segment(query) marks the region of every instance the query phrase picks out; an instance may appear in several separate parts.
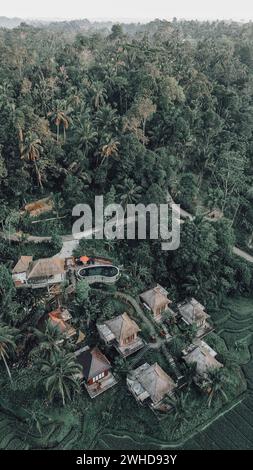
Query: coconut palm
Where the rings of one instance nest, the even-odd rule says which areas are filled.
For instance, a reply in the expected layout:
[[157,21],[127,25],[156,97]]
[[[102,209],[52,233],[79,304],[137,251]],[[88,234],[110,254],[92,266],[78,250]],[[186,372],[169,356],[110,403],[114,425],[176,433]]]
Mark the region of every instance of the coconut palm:
[[119,192],[120,194],[120,198],[122,205],[126,208],[127,204],[136,204],[140,198],[141,196],[142,189],[140,186],[136,185],[134,181],[133,180],[129,178],[125,178],[123,184],[118,185]]
[[100,108],[96,113],[95,118],[95,123],[98,128],[116,131],[118,130],[118,123],[119,121],[116,110],[114,109],[109,105],[105,105]]
[[228,376],[224,371],[223,369],[211,369],[208,373],[208,377],[210,381],[210,389],[208,399],[207,401],[209,409],[215,399],[220,398],[223,400],[228,401],[228,398],[226,393],[224,389],[231,381]]
[[69,115],[71,111],[70,109],[64,109],[64,104],[58,102],[54,111],[49,112],[48,115],[51,119],[54,124],[55,124],[57,132],[57,143],[59,140],[60,130],[61,126],[63,130],[63,137],[64,143],[66,140],[66,131],[69,127],[70,122],[70,118]]
[[111,138],[108,143],[102,146],[101,153],[102,157],[101,166],[104,162],[106,158],[107,159],[111,157],[117,156],[118,154],[119,141],[116,141],[118,140]]
[[74,393],[79,392],[80,388],[80,381],[79,377],[81,372],[81,366],[76,361],[75,356],[71,353],[67,353],[63,350],[53,352],[48,360],[43,360],[37,361],[37,365],[40,366],[41,373],[42,375],[39,381],[42,381],[48,394],[49,399],[51,402],[58,396],[60,396],[64,407],[68,398],[70,400]]
[[189,295],[190,294],[194,294],[196,295],[203,292],[203,286],[202,279],[197,276],[194,273],[193,275],[189,275],[186,277],[186,281],[183,285],[183,287]]
[[89,151],[96,142],[97,140],[97,133],[93,128],[91,122],[90,122],[86,120],[80,122],[76,128],[75,133],[75,139],[80,150],[84,151],[85,155],[87,156],[89,152]]
[[216,293],[212,291],[211,286],[212,288],[212,284],[216,282],[216,274],[214,273],[210,273],[208,280],[204,279],[201,275],[196,276],[195,274],[186,276],[186,281],[182,286],[185,290],[188,293],[186,294],[195,295],[196,297],[200,296],[212,298],[214,300],[217,295]]
[[25,137],[22,147],[21,159],[23,159],[29,162],[33,163],[35,170],[38,182],[41,188],[43,187],[42,182],[42,174],[39,167],[38,162],[40,158],[41,153],[43,152],[43,148],[41,144],[41,141],[36,134],[32,133],[29,132]]
[[18,332],[18,330],[2,323],[0,323],[0,357],[2,360],[4,364],[11,382],[12,382],[12,378],[10,370],[8,365],[7,360],[9,357],[10,352],[11,352],[15,351],[16,347],[16,339]]
[[129,262],[128,272],[135,278],[136,278],[141,281],[142,280],[147,282],[150,281],[150,273],[147,267],[139,264],[138,262],[131,262],[130,264]]
[[49,320],[46,325],[45,331],[41,331],[37,329],[32,330],[39,342],[38,346],[32,351],[32,355],[39,355],[43,358],[50,358],[51,354],[59,352],[61,350],[60,345],[64,337],[61,332],[57,325],[53,325]]
[[189,392],[184,393],[180,392],[182,393],[173,396],[166,399],[166,403],[172,406],[173,410],[173,418],[174,424],[172,432],[173,435],[177,430],[181,432],[183,425],[188,423],[191,420],[193,411],[193,403],[189,399]]
[[32,133],[28,133],[25,138],[23,151],[21,155],[21,159],[25,159],[32,162],[38,160],[42,151],[41,141],[36,135]]
[[145,281],[147,283],[151,281],[151,276],[150,271],[146,266],[140,265],[138,267],[137,276],[140,280]]
[[104,104],[107,97],[107,95],[106,91],[102,82],[98,81],[94,81],[91,86],[92,97],[92,101],[94,105],[95,109],[97,109],[102,105]]

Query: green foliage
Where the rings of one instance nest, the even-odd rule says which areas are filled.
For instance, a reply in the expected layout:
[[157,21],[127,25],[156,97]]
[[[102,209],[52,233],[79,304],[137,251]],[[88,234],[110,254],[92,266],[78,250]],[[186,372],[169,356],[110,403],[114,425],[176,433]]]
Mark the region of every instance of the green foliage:
[[65,353],[63,349],[52,353],[48,359],[38,359],[36,365],[41,369],[41,376],[38,382],[43,382],[45,389],[48,394],[49,401],[53,401],[55,398],[60,397],[62,401],[62,405],[65,406],[66,400],[70,400],[74,393],[80,392],[80,383],[78,378],[77,378],[81,371],[81,367],[77,363],[75,357],[72,353]]
[[46,324],[44,332],[37,329],[34,329],[33,333],[38,341],[38,346],[32,350],[32,355],[34,359],[38,358],[42,358],[46,359],[50,358],[53,353],[57,353],[61,350],[62,344],[64,341],[64,337],[61,332],[57,325],[52,324],[49,320]]
[[2,323],[0,323],[0,358],[3,362],[4,364],[10,380],[12,381],[11,371],[10,370],[7,361],[11,352],[15,351],[16,347],[16,338],[18,334],[18,330]]
[[16,292],[16,290],[10,273],[6,266],[0,263],[0,319],[3,319],[5,321],[10,321],[15,317],[18,306],[13,300]]
[[89,285],[85,279],[83,279],[79,281],[76,286],[76,303],[80,306],[81,306],[88,300],[89,296],[90,289]]
[[62,239],[60,235],[56,233],[53,233],[52,236],[51,240],[51,244],[53,249],[56,253],[60,252],[62,247]]
[[[3,357],[8,368],[17,337],[11,325],[18,325],[27,335],[27,328],[36,324],[44,312],[46,293],[16,292],[9,271],[21,255],[33,255],[34,259],[55,255],[61,248],[60,234],[70,233],[72,223],[71,214],[74,204],[87,203],[93,208],[95,195],[104,195],[105,204],[121,202],[125,208],[128,203],[165,203],[168,190],[173,199],[185,208],[198,214],[194,221],[186,221],[182,225],[180,249],[170,253],[161,251],[160,241],[126,241],[82,240],[75,255],[104,256],[125,268],[117,286],[137,296],[140,291],[158,282],[168,289],[175,301],[187,295],[196,297],[210,310],[224,341],[210,335],[210,342],[222,358],[237,387],[238,364],[249,362],[252,327],[248,306],[237,307],[248,312],[244,319],[239,312],[219,307],[227,295],[252,292],[253,274],[251,266],[233,255],[232,246],[238,242],[246,249],[253,235],[252,186],[252,131],[253,127],[252,92],[252,24],[163,21],[156,20],[146,25],[92,25],[88,22],[66,22],[35,28],[23,23],[19,28],[1,30],[0,113],[0,184],[1,200],[0,217],[1,231],[7,240],[0,239],[0,307]],[[177,438],[206,419],[211,419],[223,400],[221,379],[215,378],[210,409],[193,395],[182,395],[175,407],[177,418],[167,417],[163,427],[150,412],[137,406],[125,390],[114,396],[109,391],[92,408],[84,394],[77,404],[71,403],[71,413],[62,416],[62,433],[76,405],[86,417],[82,446],[94,446],[101,426],[117,425],[124,435],[117,438],[106,430],[101,442],[133,444],[126,431],[126,416],[129,429],[138,425],[139,438],[148,443],[150,439],[164,439],[164,449],[174,433]],[[38,330],[22,344],[18,366],[28,361],[24,372],[14,368],[13,378],[15,394],[10,393],[10,385],[3,379],[0,387],[6,398],[31,407],[31,415],[25,419],[28,429],[43,435],[42,416],[34,410],[45,390],[50,400],[60,399],[63,403],[74,396],[79,387],[75,379],[76,365],[73,357],[65,353],[65,343],[58,344],[61,335],[47,325],[44,333]],[[97,341],[94,325],[98,319],[121,313],[122,305],[94,294],[84,280],[77,283],[73,320],[80,326],[88,326],[91,342]],[[48,222],[42,217],[38,225],[20,212],[28,201],[39,199],[46,194],[54,194],[56,220]],[[174,329],[173,339],[169,345],[171,352],[179,358],[183,346],[192,341],[195,331],[187,330],[184,334]],[[52,243],[27,243],[25,239],[19,244],[9,241],[16,231],[38,235],[52,235]],[[201,215],[216,208],[223,212],[223,219],[210,223]],[[38,381],[40,372],[34,365],[40,357],[44,383]],[[228,385],[224,391],[230,401],[237,392]],[[143,325],[144,338],[149,339],[151,332]],[[149,360],[155,359],[157,351],[153,350]],[[118,363],[120,375],[125,366]],[[47,404],[52,415],[55,407]],[[31,370],[31,386],[27,379]],[[191,382],[192,372],[186,380]]]

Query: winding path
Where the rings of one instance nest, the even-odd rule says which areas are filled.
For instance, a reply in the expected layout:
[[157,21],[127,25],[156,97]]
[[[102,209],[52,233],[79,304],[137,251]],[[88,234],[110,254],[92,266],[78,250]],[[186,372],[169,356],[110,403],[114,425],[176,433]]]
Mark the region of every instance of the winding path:
[[[63,244],[61,251],[55,256],[62,258],[70,257],[74,250],[78,246],[80,239],[85,238],[90,237],[88,236],[93,235],[101,230],[99,227],[98,229],[94,229],[88,230],[82,233],[82,237],[79,239],[74,237],[73,234],[65,235],[61,236]],[[253,256],[237,247],[235,245],[233,248],[233,253],[237,256],[242,258],[248,262],[253,263]],[[48,242],[51,240],[51,236],[37,236],[27,235],[25,239],[28,242],[37,243]],[[1,236],[11,241],[18,242],[22,241],[24,235],[18,233],[14,234],[7,235],[2,232],[0,235]],[[185,210],[180,207],[178,211],[181,218],[184,219],[189,218],[190,220],[194,220],[194,216]],[[124,225],[133,221],[133,217],[124,219]],[[174,202],[169,195],[167,201],[170,205]],[[114,222],[112,222],[111,226],[114,226]]]
[[[253,256],[246,252],[235,246],[233,248],[233,253],[237,256],[238,256],[251,263],[253,263]],[[188,219],[193,220],[194,220],[194,216],[192,214],[185,210],[180,207],[178,211],[179,214],[182,219],[190,218]],[[174,202],[169,194],[168,193],[168,198],[167,200],[170,205],[174,204]]]
[[239,248],[235,246],[233,248],[233,253],[238,256],[242,258],[251,263],[253,263],[253,256],[244,251]]

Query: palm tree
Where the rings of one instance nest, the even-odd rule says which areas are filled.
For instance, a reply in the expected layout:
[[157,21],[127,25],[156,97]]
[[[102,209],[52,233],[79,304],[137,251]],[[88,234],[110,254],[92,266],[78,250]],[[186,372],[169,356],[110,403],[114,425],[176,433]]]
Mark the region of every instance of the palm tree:
[[29,133],[28,133],[25,138],[23,152],[21,155],[21,159],[26,159],[33,162],[39,159],[40,155],[42,151],[41,141],[35,134]]
[[94,81],[91,86],[92,96],[92,101],[94,105],[95,109],[97,109],[102,105],[104,104],[107,97],[107,95],[106,91],[102,82],[98,81]]
[[100,310],[99,306],[95,303],[92,302],[88,299],[85,303],[85,305],[81,304],[82,308],[82,312],[83,320],[86,321],[87,328],[89,331],[91,323],[93,322],[95,323],[100,314]]
[[74,393],[79,392],[80,388],[80,381],[79,377],[82,369],[80,365],[76,361],[75,356],[71,353],[66,353],[63,349],[52,354],[48,360],[42,360],[37,362],[37,364],[40,368],[42,376],[39,381],[43,381],[45,388],[48,393],[49,399],[52,402],[57,396],[61,396],[63,407],[66,403],[66,399],[70,400]]
[[123,184],[117,186],[120,192],[120,196],[121,202],[125,208],[126,209],[127,204],[136,204],[140,198],[141,196],[142,189],[139,185],[138,187],[133,180],[129,178],[125,178]]
[[193,295],[197,297],[200,296],[212,298],[214,301],[217,295],[211,289],[212,284],[216,285],[215,284],[216,280],[216,274],[211,272],[207,280],[203,279],[201,275],[198,276],[194,274],[186,276],[186,281],[182,286],[186,291],[188,294]]
[[191,420],[192,416],[193,409],[193,405],[192,401],[189,400],[189,393],[183,393],[181,392],[180,394],[169,397],[166,400],[167,403],[172,406],[174,414],[173,418],[174,424],[174,425],[172,433],[173,435],[176,430],[182,431],[181,430],[184,424],[186,424]]
[[106,158],[107,159],[110,157],[116,156],[118,155],[118,151],[119,143],[117,140],[112,138],[108,143],[102,146],[101,153],[102,157],[101,166],[104,162]]
[[151,277],[150,270],[145,266],[139,264],[138,266],[137,277],[141,280],[146,282],[147,283],[151,281]]
[[77,142],[78,148],[84,152],[86,156],[88,155],[89,151],[96,142],[97,140],[97,133],[93,128],[91,122],[85,120],[80,122],[79,122],[78,126],[76,129],[75,134],[75,138]]
[[222,369],[211,369],[208,373],[208,377],[210,381],[209,394],[207,402],[208,404],[209,409],[214,399],[220,398],[226,400],[224,401],[228,401],[228,398],[226,392],[224,391],[224,387],[230,383],[231,383],[230,379]]
[[48,113],[48,115],[51,119],[54,124],[55,124],[57,131],[57,142],[59,141],[60,127],[64,128],[63,129],[63,131],[64,143],[66,140],[66,131],[69,127],[70,121],[70,119],[68,115],[71,111],[70,109],[66,110],[62,109],[64,108],[63,104],[62,104],[58,102],[54,111]]
[[142,280],[147,282],[150,281],[150,272],[146,266],[141,265],[137,262],[131,262],[133,263],[129,263],[129,266],[128,270],[133,277],[136,278],[141,281]]
[[187,293],[192,295],[193,294],[197,296],[198,294],[203,292],[203,285],[201,277],[196,276],[198,275],[192,274],[194,275],[190,275],[186,276],[186,281],[183,285],[183,287]]
[[25,138],[23,143],[22,144],[22,148],[21,159],[24,159],[29,162],[32,162],[34,165],[37,177],[38,182],[41,188],[43,188],[42,181],[42,175],[38,165],[38,162],[40,158],[41,153],[43,152],[43,148],[41,144],[41,140],[35,135],[37,134],[29,133],[28,133]]
[[105,130],[117,131],[118,129],[118,121],[119,121],[116,110],[114,109],[109,105],[105,105],[100,108],[96,113],[95,118],[95,123],[97,127],[102,129]]
[[16,342],[15,342],[18,331],[17,329],[9,326],[2,323],[0,323],[0,356],[3,361],[9,377],[11,382],[12,382],[12,378],[10,370],[7,361],[8,357],[9,359],[9,354],[11,351],[15,351],[16,347]]
[[33,330],[35,335],[39,342],[39,345],[32,351],[32,355],[40,354],[42,358],[48,359],[53,353],[57,353],[61,350],[60,345],[60,341],[61,343],[64,338],[60,330],[57,325],[53,325],[49,320],[46,325],[46,328],[44,332],[37,329]]

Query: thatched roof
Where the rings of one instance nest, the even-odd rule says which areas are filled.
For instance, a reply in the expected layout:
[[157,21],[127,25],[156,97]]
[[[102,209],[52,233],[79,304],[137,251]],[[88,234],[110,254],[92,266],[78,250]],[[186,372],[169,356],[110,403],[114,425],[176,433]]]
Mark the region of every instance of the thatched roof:
[[12,273],[15,274],[19,274],[25,272],[27,272],[29,266],[33,259],[33,256],[21,256],[14,268],[13,267]]
[[28,277],[28,279],[41,278],[48,278],[55,275],[59,274],[63,274],[65,272],[64,265],[65,264],[64,259],[61,259],[57,257],[53,257],[55,258],[48,258],[40,259],[32,263],[31,263],[29,272]]
[[156,404],[160,402],[166,395],[172,392],[176,387],[176,385],[172,378],[167,374],[164,371],[157,362],[152,365],[146,363],[136,369],[129,375],[128,379],[128,383],[133,392],[137,397],[144,398],[150,397],[153,403]]
[[214,351],[207,347],[205,347],[205,343],[202,341],[200,345],[186,355],[184,359],[187,364],[196,364],[196,372],[200,375],[205,375],[209,370],[223,367],[223,365],[215,358],[213,353]]
[[178,309],[181,315],[187,322],[187,323],[191,324],[200,320],[209,318],[209,316],[205,311],[205,307],[199,303],[196,299],[193,298],[188,301],[178,304]]
[[165,304],[169,304],[172,302],[167,298],[168,294],[166,290],[161,286],[159,284],[154,288],[149,290],[141,294],[140,297],[153,311],[157,308],[163,307]]
[[126,312],[125,313],[105,322],[105,324],[116,338],[118,342],[121,342],[125,340],[125,339],[137,334],[140,330],[140,329],[134,320],[131,319]]
[[49,315],[53,315],[55,317],[62,319],[63,321],[67,321],[71,319],[72,317],[68,309],[61,307],[59,307],[55,310],[50,312]]
[[50,313],[49,314],[49,321],[56,327],[64,334],[68,337],[73,336],[76,332],[76,331],[70,324],[65,321],[58,315],[53,312],[52,312]]
[[52,200],[51,197],[47,197],[33,202],[26,205],[25,204],[24,210],[29,213],[31,217],[35,217],[43,213],[49,212],[53,209],[54,205]]
[[84,350],[77,351],[76,354],[77,361],[81,364],[82,368],[83,376],[86,381],[90,379],[111,368],[111,365],[109,361],[96,346],[92,349],[88,348],[84,348]]

